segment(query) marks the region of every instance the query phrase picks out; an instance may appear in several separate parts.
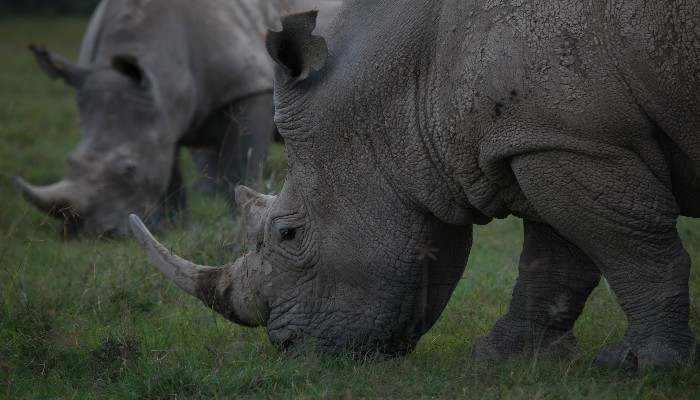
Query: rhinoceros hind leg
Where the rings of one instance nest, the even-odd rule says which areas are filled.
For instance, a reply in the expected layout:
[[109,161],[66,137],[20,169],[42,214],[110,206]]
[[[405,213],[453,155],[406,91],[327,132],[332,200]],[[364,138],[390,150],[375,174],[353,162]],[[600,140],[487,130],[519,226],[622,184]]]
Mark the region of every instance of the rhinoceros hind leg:
[[525,220],[524,225],[524,243],[519,265],[519,273],[508,312],[496,323],[490,334],[478,341],[474,349],[474,356],[479,359],[489,360],[510,358],[516,356],[533,356],[564,357],[577,352],[577,343],[573,333],[574,323],[582,311],[588,296],[598,283],[600,274],[594,263],[575,246],[562,237],[548,225]]
[[621,344],[604,347],[597,360],[596,364],[627,368],[641,368],[683,365],[693,357],[695,339],[689,327],[689,284],[690,258],[684,249],[676,228],[679,207],[667,184],[660,180],[664,176],[656,173],[633,152],[617,147],[596,148],[594,144],[589,151],[599,154],[592,157],[582,152],[550,151],[520,155],[510,162],[521,189],[539,215],[568,240],[572,242],[594,261],[606,279],[627,318],[628,328]]

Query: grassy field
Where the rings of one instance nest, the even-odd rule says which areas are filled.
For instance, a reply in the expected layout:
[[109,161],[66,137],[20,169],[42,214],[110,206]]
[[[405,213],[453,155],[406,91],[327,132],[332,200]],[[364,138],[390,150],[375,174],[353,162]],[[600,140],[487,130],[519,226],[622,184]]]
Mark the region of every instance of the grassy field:
[[[484,334],[507,307],[521,244],[521,223],[515,219],[501,220],[476,231],[475,246],[464,278],[439,322],[422,340],[416,352],[404,358],[355,360],[312,354],[293,356],[280,353],[269,344],[264,329],[252,330],[234,326],[170,284],[148,263],[133,241],[61,240],[57,224],[25,204],[11,185],[11,176],[19,173],[35,183],[48,183],[62,177],[63,160],[78,139],[76,114],[71,89],[50,81],[38,70],[25,46],[29,42],[43,43],[74,59],[85,22],[79,19],[0,19],[0,286],[0,398],[418,398],[549,399],[700,399],[700,368],[632,373],[594,369],[589,365],[599,346],[618,339],[624,334],[625,320],[604,282],[595,292],[576,328],[583,352],[568,361],[522,360],[489,365],[473,361],[469,355],[475,339]],[[240,239],[222,199],[199,198],[190,191],[191,211],[180,226],[160,238],[186,258],[219,264],[235,258]],[[700,222],[682,220],[678,225],[695,265],[692,277],[692,322],[695,332],[700,332]],[[273,148],[268,174],[274,187],[284,172],[283,148]],[[191,163],[187,162],[188,183],[195,180]]]

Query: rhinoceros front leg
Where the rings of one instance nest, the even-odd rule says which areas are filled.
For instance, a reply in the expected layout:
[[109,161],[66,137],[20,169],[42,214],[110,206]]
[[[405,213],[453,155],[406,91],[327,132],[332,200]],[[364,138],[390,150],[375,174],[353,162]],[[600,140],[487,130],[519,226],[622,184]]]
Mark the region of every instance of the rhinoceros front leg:
[[512,299],[508,312],[498,320],[489,335],[480,339],[474,349],[474,356],[480,359],[491,360],[503,359],[515,356],[539,354],[553,356],[565,356],[576,349],[576,342],[572,331],[575,321],[581,313],[588,297],[599,281],[600,274],[596,266],[583,252],[560,235],[548,225],[526,220],[524,224],[524,243],[519,264],[519,275],[512,295]]
[[228,115],[232,125],[221,142],[219,165],[219,170],[231,199],[233,201],[236,186],[240,184],[256,187],[261,183],[264,163],[266,159],[268,147],[274,135],[273,108],[272,94],[264,93],[240,100],[233,104]]
[[161,202],[162,204],[162,217],[171,222],[174,220],[178,213],[186,209],[187,207],[187,201],[186,188],[182,174],[179,159],[180,150],[178,147],[175,151],[175,160],[172,167],[171,176],[165,193]]
[[592,147],[593,157],[581,152],[549,151],[518,156],[512,160],[511,165],[523,193],[543,219],[590,257],[602,272],[615,294],[628,320],[628,331],[620,344],[604,347],[596,359],[597,365],[630,368],[677,365],[687,362],[694,356],[695,339],[689,328],[689,298],[688,285],[690,262],[676,230],[676,221],[679,210],[668,183],[663,181],[663,170],[654,174],[638,156],[624,149]]
[[215,194],[218,190],[218,167],[219,153],[216,148],[206,147],[190,149],[190,153],[199,173],[199,177],[197,183],[197,190],[202,193],[207,194]]

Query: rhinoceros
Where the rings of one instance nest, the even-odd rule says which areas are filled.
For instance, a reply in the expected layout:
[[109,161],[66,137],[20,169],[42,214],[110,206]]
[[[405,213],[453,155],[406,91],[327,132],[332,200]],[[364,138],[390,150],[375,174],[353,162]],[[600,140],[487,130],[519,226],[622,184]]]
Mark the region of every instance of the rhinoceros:
[[316,9],[320,10],[324,24],[329,24],[341,2],[330,0],[201,0],[194,6],[189,0],[103,0],[93,14],[83,41],[77,66],[40,46],[31,46],[40,66],[52,79],[61,79],[76,89],[82,139],[66,162],[65,180],[45,187],[33,186],[18,177],[17,182],[26,198],[40,209],[65,220],[68,230],[97,234],[123,235],[128,232],[128,214],[134,212],[147,215],[150,227],[157,228],[164,218],[185,206],[185,193],[178,163],[179,149],[183,147],[216,149],[212,162],[232,190],[238,183],[258,181],[268,145],[274,132],[272,95],[273,63],[265,51],[264,36],[267,28],[278,26],[281,14]]
[[689,259],[675,226],[678,216],[700,217],[700,6],[696,1],[652,2],[609,0],[590,2],[480,1],[346,1],[328,40],[313,33],[314,12],[285,17],[282,30],[268,33],[267,47],[276,64],[275,121],[286,143],[289,171],[282,191],[273,197],[239,186],[236,199],[246,214],[247,252],[229,267],[200,266],[171,254],[132,216],[132,228],[155,265],[178,286],[239,325],[265,325],[271,342],[283,348],[311,342],[319,351],[376,351],[400,355],[410,350],[438,318],[463,273],[472,240],[472,226],[514,214],[524,220],[524,243],[510,309],[472,349],[476,358],[494,360],[517,356],[564,355],[577,348],[573,328],[590,294],[604,275],[628,320],[628,331],[620,343],[603,346],[595,360],[596,365],[631,368],[678,365],[692,359],[696,340],[689,327]]

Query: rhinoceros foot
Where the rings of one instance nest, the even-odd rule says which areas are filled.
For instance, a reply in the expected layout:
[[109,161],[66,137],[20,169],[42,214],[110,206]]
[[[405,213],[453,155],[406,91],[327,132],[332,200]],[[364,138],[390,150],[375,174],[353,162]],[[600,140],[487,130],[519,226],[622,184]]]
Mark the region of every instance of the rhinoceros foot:
[[499,320],[489,335],[479,338],[474,347],[472,354],[476,359],[486,361],[496,361],[519,357],[567,358],[574,354],[578,353],[577,341],[572,331],[563,331],[534,325],[524,321],[516,323],[504,318]]
[[634,346],[628,338],[622,342],[605,346],[600,350],[594,361],[594,365],[599,367],[629,370],[640,370],[661,367],[675,367],[689,365],[700,360],[700,349],[694,339],[673,341],[666,337],[654,337]]

